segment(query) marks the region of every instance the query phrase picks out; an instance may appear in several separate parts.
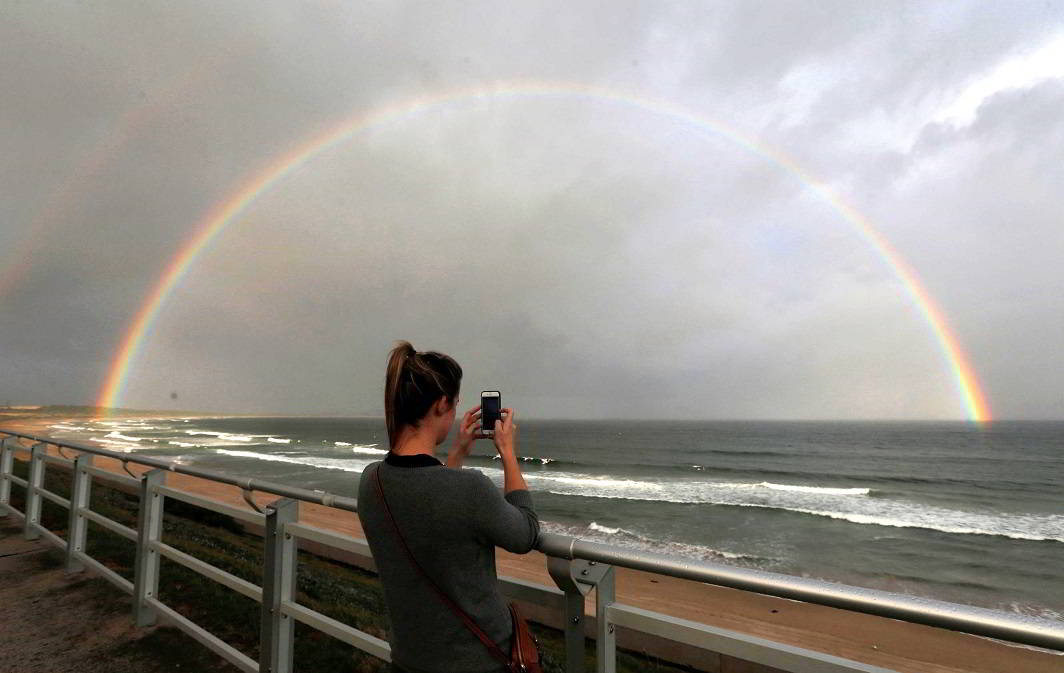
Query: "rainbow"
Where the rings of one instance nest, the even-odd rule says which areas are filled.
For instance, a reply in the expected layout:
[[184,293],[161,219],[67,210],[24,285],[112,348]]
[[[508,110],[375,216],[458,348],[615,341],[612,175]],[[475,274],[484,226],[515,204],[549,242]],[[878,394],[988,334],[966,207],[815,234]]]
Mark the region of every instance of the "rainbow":
[[726,139],[772,162],[793,174],[855,227],[897,275],[931,329],[951,373],[968,419],[977,422],[990,421],[990,411],[974,371],[944,316],[914,271],[865,217],[834,194],[826,185],[807,173],[791,158],[717,121],[698,116],[670,102],[645,98],[617,91],[569,83],[505,82],[489,87],[477,87],[453,90],[403,101],[356,114],[312,136],[259,171],[236,192],[210,210],[184,245],[171,260],[131,322],[114,357],[96,403],[102,407],[118,407],[130,373],[131,366],[166,302],[200,256],[216,237],[258,198],[277,184],[293,171],[321,153],[346,141],[356,134],[387,123],[405,120],[446,105],[502,97],[532,97],[563,96],[635,107],[666,117],[692,128]]

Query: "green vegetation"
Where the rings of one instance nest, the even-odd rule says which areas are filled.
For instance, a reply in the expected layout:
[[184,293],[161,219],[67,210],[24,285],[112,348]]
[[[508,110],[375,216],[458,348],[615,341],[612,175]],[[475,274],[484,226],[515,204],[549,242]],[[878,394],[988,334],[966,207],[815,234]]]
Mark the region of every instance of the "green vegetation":
[[[163,557],[161,563],[160,600],[248,656],[258,660],[260,604]],[[296,602],[382,639],[387,639],[388,622],[383,596],[374,573],[300,551]],[[247,532],[232,518],[168,498],[164,507],[164,542],[247,581],[262,585],[263,538]],[[322,673],[332,671],[376,673],[389,670],[386,663],[298,622],[295,626],[295,670]],[[86,549],[90,556],[132,582],[135,550],[132,542],[90,522]],[[130,528],[136,529],[137,497],[94,481],[91,496],[91,509]],[[563,673],[564,637],[561,631],[533,622],[543,652],[544,672]],[[694,671],[689,668],[662,662],[651,656],[617,650],[617,672],[624,673]],[[68,510],[42,499],[42,525],[65,538],[68,525]],[[45,489],[69,499],[70,474],[49,464],[45,477]],[[595,669],[595,642],[586,640],[586,671]],[[24,489],[12,484],[12,504],[21,511],[24,507]],[[14,473],[26,479],[29,465],[16,459]],[[165,647],[165,632],[159,631],[159,647]]]

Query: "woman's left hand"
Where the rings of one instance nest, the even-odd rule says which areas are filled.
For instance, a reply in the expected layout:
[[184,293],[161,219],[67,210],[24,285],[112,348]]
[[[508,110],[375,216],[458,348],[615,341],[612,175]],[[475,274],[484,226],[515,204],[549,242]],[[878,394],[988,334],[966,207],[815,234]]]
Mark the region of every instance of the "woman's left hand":
[[482,428],[481,421],[480,405],[477,405],[466,412],[463,416],[455,442],[455,448],[462,453],[469,453],[473,442],[477,439],[487,439],[488,437],[481,432]]

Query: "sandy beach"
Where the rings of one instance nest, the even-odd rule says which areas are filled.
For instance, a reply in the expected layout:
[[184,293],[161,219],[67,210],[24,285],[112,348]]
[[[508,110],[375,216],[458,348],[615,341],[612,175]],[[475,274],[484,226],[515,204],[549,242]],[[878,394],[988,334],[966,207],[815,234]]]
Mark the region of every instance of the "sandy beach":
[[[926,673],[1023,671],[1033,673],[1052,673],[1064,667],[1064,656],[959,633],[882,618],[626,569],[616,568],[616,595],[619,602],[722,628],[737,631],[906,673]],[[498,574],[551,586],[544,554],[516,555],[497,549]],[[362,531],[355,513],[304,503],[300,507],[300,521],[361,538]],[[246,509],[240,489],[176,473],[168,473],[167,484]],[[56,418],[0,419],[0,428],[47,436],[49,426]],[[95,465],[124,474],[119,461],[97,457]],[[261,506],[276,500],[277,496],[256,492],[253,499]],[[586,612],[594,617],[594,594],[585,603]],[[139,474],[149,468],[128,464],[131,471]],[[441,460],[447,454],[441,446]]]

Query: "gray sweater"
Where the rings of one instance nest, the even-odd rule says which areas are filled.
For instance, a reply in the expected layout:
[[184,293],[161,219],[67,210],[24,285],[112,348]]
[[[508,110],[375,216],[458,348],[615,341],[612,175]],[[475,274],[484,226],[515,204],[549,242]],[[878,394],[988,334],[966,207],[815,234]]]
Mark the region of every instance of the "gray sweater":
[[362,473],[358,495],[358,514],[377,567],[391,624],[390,642],[393,663],[412,673],[493,673],[506,670],[413,567],[399,540],[375,489],[374,472],[380,470],[381,484],[394,517],[414,557],[429,576],[455,602],[508,654],[511,646],[512,626],[507,604],[498,590],[495,559],[495,545],[515,553],[527,553],[534,547],[540,528],[529,491],[522,489],[503,494],[497,485],[479,470],[448,468],[428,454],[400,456],[390,452],[385,460],[368,465]]

